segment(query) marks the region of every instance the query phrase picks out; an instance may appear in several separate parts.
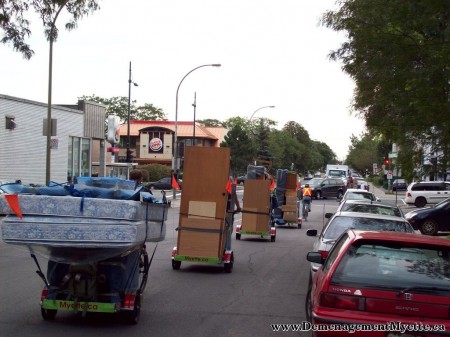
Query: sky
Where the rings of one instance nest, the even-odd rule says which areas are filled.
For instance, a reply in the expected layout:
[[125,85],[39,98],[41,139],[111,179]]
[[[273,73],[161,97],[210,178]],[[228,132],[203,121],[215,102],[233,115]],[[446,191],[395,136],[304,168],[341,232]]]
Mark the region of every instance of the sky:
[[[52,104],[75,104],[82,95],[94,95],[106,98],[117,96],[128,96],[130,61],[132,70],[132,81],[139,85],[131,87],[131,98],[138,106],[150,103],[164,111],[169,120],[175,120],[176,95],[178,86],[178,121],[193,121],[194,115],[193,102],[196,95],[196,120],[215,119],[222,121],[232,117],[254,118],[263,117],[277,121],[279,130],[289,121],[296,121],[308,131],[311,139],[326,143],[342,161],[347,154],[351,135],[359,136],[364,130],[364,121],[349,112],[355,83],[341,69],[342,64],[328,59],[329,52],[338,48],[345,39],[345,34],[335,32],[319,24],[320,17],[326,10],[335,9],[334,0],[118,0],[100,1],[101,9],[79,21],[76,30],[68,31],[63,27],[68,15],[63,12],[57,20],[59,36],[53,47],[53,79]],[[46,103],[48,95],[49,44],[44,35],[40,19],[30,12],[32,35],[27,41],[36,54],[29,61],[7,44],[0,44],[0,93],[31,100]],[[207,66],[190,71],[202,65],[221,63],[219,68]],[[276,107],[259,109],[265,106]]]

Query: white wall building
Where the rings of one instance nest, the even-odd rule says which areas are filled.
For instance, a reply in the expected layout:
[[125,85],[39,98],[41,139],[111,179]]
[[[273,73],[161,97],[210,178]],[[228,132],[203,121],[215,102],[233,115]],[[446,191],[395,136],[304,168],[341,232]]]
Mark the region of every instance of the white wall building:
[[[47,138],[44,134],[43,127],[47,117],[47,104],[0,94],[0,181],[14,181],[19,179],[25,184],[31,183],[44,185],[46,181],[46,160]],[[93,146],[101,147],[100,144],[104,144],[104,124],[105,118],[104,107],[95,103],[79,101],[78,105],[52,106],[52,119],[57,119],[56,135],[51,137],[52,139],[50,170],[50,180],[59,183],[67,182],[71,176],[91,176],[92,152],[103,153],[105,151],[93,151]]]

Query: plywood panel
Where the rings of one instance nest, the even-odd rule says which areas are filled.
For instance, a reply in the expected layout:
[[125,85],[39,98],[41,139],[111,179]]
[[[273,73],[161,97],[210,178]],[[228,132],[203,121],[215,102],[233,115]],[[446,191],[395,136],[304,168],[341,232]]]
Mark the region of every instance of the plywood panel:
[[189,203],[188,217],[191,218],[210,218],[214,219],[216,214],[216,202],[198,201],[193,201],[192,199]]
[[186,256],[207,257],[212,258],[216,257],[221,258],[222,256],[221,252],[224,250],[223,221],[219,220],[188,218],[183,218],[182,222],[179,227],[178,238],[178,254]]
[[[247,179],[244,183],[244,191],[242,221],[242,229],[248,231],[267,231],[269,227],[270,217],[270,189],[269,191],[270,184],[270,180]],[[256,212],[261,214],[253,214],[250,212]],[[246,213],[247,210],[250,213]]]
[[216,209],[215,218],[220,219],[225,219],[227,197],[226,192],[226,185],[228,180],[230,168],[230,149],[225,147],[224,148],[208,147],[185,147],[185,157],[183,173],[183,188],[180,206],[180,223],[181,217],[186,216],[189,212],[189,200],[216,202]]
[[295,190],[297,185],[298,179],[298,178],[297,174],[291,173],[287,173],[286,179],[286,183],[285,188],[288,189],[293,189]]

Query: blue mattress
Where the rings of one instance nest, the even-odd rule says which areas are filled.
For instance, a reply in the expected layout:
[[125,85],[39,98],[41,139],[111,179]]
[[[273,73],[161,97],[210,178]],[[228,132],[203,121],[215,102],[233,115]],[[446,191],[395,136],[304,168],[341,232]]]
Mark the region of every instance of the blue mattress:
[[19,218],[11,209],[3,196],[0,196],[0,213],[6,215],[1,222],[2,236],[3,241],[10,244],[25,245],[32,250],[45,255],[54,260],[71,262],[99,260],[119,255],[123,252],[137,245],[141,245],[145,242],[156,242],[164,240],[166,232],[165,222],[167,218],[168,204],[155,204],[137,201],[93,198],[78,198],[70,196],[56,196],[19,194],[18,198],[23,218]]

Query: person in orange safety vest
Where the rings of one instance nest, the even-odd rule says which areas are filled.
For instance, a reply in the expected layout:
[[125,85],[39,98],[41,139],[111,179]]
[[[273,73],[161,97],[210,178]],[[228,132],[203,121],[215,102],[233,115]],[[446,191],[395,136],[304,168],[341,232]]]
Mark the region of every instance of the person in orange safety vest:
[[311,210],[312,196],[312,191],[308,184],[305,184],[304,189],[303,187],[302,194],[303,202],[308,208],[308,212],[312,211]]

